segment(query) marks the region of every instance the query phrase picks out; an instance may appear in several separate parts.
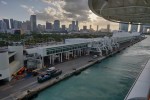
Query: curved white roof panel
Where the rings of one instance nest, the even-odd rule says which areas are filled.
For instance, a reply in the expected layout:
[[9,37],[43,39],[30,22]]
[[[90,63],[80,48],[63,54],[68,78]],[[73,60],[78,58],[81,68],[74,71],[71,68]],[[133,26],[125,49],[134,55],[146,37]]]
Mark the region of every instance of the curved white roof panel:
[[[137,80],[134,85],[132,89],[131,87],[131,90],[127,96],[125,100],[147,100],[150,90],[150,60],[149,60],[142,72]],[[132,99],[134,98],[147,98],[145,99]]]
[[89,0],[89,7],[92,11],[92,12],[101,17],[102,17],[107,20],[116,22],[133,23],[138,24],[136,23],[141,23],[145,24],[150,23],[150,0]]

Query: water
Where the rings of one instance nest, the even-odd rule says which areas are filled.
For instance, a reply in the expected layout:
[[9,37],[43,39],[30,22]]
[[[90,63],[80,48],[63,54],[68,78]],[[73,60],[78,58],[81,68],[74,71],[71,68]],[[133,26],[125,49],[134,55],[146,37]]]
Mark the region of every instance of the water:
[[150,56],[150,45],[149,40],[150,42],[150,37],[147,38],[147,39],[129,48],[114,56],[103,61],[102,63],[96,64],[81,73],[80,75],[72,77],[56,85],[41,92],[35,100],[123,100],[137,77],[142,68],[149,58]]

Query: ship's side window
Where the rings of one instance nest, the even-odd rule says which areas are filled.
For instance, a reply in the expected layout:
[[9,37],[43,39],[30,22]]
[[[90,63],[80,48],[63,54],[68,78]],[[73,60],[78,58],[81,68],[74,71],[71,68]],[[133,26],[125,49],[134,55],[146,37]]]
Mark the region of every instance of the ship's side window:
[[2,77],[2,74],[0,74],[0,77]]

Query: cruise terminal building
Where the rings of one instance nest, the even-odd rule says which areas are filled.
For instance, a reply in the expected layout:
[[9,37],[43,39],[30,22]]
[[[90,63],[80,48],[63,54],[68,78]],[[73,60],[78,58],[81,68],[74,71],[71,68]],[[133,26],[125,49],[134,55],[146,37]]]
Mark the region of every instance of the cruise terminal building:
[[[95,55],[100,56],[104,56],[119,48],[121,43],[129,42],[135,39],[140,36],[140,33],[134,33],[116,32],[112,37],[94,38],[80,38],[66,39],[64,44],[55,45],[45,46],[39,46],[32,48],[23,48],[23,46],[7,46],[9,47],[5,50],[1,50],[0,53],[0,60],[1,58],[0,65],[0,80],[6,80],[10,81],[16,73],[20,69],[25,66],[25,67],[33,69],[40,69],[44,67],[49,67],[59,63],[67,61],[78,57],[90,55],[92,57]],[[26,61],[26,65],[25,63]]]

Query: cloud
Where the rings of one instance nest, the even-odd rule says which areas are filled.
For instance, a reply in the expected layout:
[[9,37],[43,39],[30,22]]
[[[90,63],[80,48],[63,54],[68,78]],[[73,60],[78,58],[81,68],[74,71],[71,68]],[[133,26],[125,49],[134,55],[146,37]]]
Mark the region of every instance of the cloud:
[[77,20],[79,21],[81,25],[90,25],[90,24],[96,27],[96,25],[98,25],[103,28],[105,27],[106,29],[107,24],[109,24],[113,26],[113,27],[117,25],[115,24],[110,22],[103,19],[104,18],[98,17],[94,17],[88,6],[88,0],[41,0],[42,2],[46,4],[46,6],[44,8],[40,9],[37,10],[36,8],[27,6],[28,5],[21,5],[22,8],[26,9],[29,14],[36,14],[38,20],[43,22],[48,21],[53,22],[55,20],[59,20],[63,23],[66,24],[71,23],[72,20]]
[[2,0],[1,2],[2,4],[7,5],[7,2]]
[[[33,7],[29,7],[26,5],[20,5],[20,7],[21,7],[27,10],[27,11],[30,15],[35,14],[34,7],[32,6]],[[36,11],[37,11],[37,10],[36,9]]]
[[65,17],[68,17],[73,19],[74,20],[78,20],[83,22],[90,21],[89,15],[91,14],[88,6],[88,0],[65,0],[65,4],[63,8],[67,13],[64,13]]
[[21,7],[26,9],[27,8],[29,7],[26,5],[20,5]]
[[35,12],[36,16],[37,14],[37,19],[43,21],[52,21],[57,19],[64,23],[68,23],[69,21],[69,23],[73,20],[77,20],[84,23],[86,22],[90,22],[91,20],[89,16],[90,15],[90,11],[88,7],[88,0],[40,0],[43,2],[47,4],[48,6],[39,12]]
[[67,17],[66,19],[62,13],[58,13],[59,11],[60,10],[57,11],[56,9],[49,7],[48,7],[46,8],[42,11],[38,12],[36,10],[35,14],[37,15],[37,19],[43,21],[53,21],[57,19],[61,21],[62,22],[66,22],[70,21]]
[[39,12],[35,12],[36,16],[37,14],[37,19],[43,21],[53,21],[57,19],[61,21],[61,22],[65,22],[70,21],[70,19],[65,17],[63,13],[64,12],[66,12],[62,9],[65,4],[65,2],[61,0],[62,1],[58,0],[41,0],[45,3],[49,5],[48,6]]

